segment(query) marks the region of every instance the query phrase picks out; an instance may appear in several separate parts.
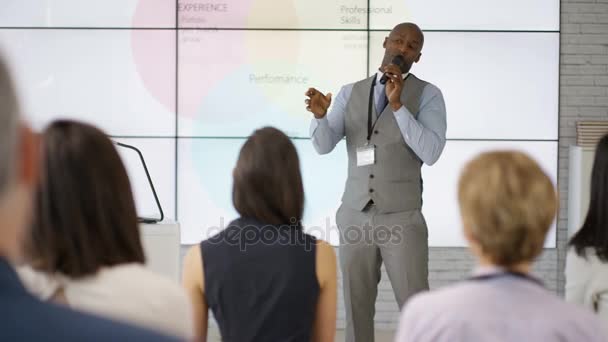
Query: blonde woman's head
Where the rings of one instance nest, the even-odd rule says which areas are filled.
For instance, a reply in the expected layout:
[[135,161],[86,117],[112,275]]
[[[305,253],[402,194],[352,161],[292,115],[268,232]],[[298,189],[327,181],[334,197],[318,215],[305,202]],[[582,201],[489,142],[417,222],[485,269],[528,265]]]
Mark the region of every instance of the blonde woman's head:
[[546,235],[555,217],[558,203],[556,190],[552,182],[535,161],[524,153],[513,151],[497,151],[483,153],[467,163],[460,177],[458,188],[458,197],[465,233],[475,252],[497,266],[508,267],[531,261],[541,253]]

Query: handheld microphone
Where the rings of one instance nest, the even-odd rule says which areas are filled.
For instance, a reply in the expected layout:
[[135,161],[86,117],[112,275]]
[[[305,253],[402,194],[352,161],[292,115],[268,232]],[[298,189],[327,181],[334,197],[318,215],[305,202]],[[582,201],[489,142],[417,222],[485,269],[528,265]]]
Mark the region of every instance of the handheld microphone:
[[[398,55],[392,59],[391,64],[394,64],[400,67],[402,66],[402,65],[405,61],[403,57],[404,56]],[[380,79],[379,82],[384,85],[388,80],[390,76],[389,74],[385,73],[384,73]]]

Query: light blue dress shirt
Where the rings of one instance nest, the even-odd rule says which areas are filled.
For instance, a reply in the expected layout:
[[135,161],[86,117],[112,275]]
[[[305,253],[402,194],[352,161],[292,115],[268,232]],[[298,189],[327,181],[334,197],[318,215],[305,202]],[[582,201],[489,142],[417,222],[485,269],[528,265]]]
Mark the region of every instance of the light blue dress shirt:
[[[429,83],[424,89],[421,96],[419,113],[417,119],[403,106],[393,113],[404,140],[408,145],[425,164],[432,165],[437,161],[443,150],[446,140],[446,107],[441,91],[435,86]],[[332,107],[328,114],[322,119],[313,118],[310,127],[310,133],[313,144],[318,153],[323,154],[331,152],[339,141],[344,137],[344,124],[346,107],[349,101],[354,83],[342,87],[333,101]],[[379,100],[384,96],[385,86],[379,83],[382,73],[378,72],[374,94],[375,103],[378,111]],[[367,107],[360,109],[367,111]]]

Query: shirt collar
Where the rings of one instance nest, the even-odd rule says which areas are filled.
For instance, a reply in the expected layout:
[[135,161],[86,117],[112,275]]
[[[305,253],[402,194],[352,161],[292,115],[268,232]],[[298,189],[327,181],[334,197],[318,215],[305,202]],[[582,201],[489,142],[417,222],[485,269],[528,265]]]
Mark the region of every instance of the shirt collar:
[[[472,273],[472,276],[482,276],[494,274],[503,273],[509,272],[509,271],[502,267],[494,265],[490,266],[491,265],[479,265],[474,268],[474,269]],[[526,275],[532,278],[535,278],[532,274],[528,273]]]
[[483,266],[479,265],[474,268],[474,269],[472,273],[472,276],[483,276],[492,274],[503,273],[505,272],[505,269],[498,266]]
[[[490,266],[483,266],[479,265],[473,270],[471,278],[473,278],[493,276],[494,275],[510,273],[509,271],[502,267],[494,265]],[[541,286],[543,286],[543,282],[538,278],[530,273],[525,274],[521,273],[522,277],[520,278],[527,278]],[[518,273],[517,271],[513,273]]]

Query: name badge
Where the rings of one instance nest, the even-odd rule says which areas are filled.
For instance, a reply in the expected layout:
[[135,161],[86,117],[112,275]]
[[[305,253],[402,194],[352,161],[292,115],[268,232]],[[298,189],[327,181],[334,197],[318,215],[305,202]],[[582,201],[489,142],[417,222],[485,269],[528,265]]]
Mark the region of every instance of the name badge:
[[365,146],[357,148],[357,166],[362,166],[371,165],[375,163],[375,145],[365,145]]

